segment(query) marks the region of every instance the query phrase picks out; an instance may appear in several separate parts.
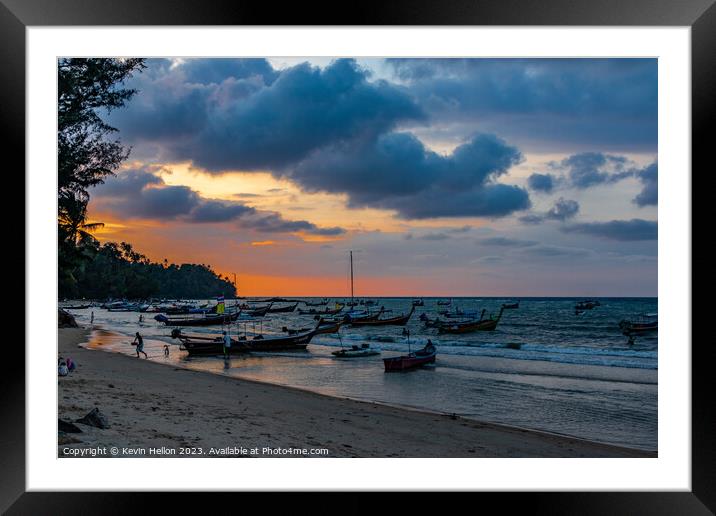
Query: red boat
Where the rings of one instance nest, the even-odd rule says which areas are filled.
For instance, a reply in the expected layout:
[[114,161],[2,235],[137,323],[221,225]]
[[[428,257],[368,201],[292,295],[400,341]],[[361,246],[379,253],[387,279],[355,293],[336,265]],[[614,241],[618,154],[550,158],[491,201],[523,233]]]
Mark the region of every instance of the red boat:
[[435,346],[429,341],[425,347],[418,351],[410,353],[402,356],[383,359],[386,372],[402,371],[416,368],[426,364],[435,362],[437,351]]

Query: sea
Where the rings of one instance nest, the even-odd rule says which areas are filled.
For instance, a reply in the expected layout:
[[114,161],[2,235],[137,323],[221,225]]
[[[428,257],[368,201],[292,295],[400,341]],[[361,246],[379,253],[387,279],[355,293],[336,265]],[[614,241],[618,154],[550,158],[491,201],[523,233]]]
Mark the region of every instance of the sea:
[[[89,326],[93,312],[95,331],[87,347],[101,351],[137,355],[130,343],[137,330],[143,335],[149,360],[181,367],[308,390],[327,395],[441,413],[646,450],[657,450],[657,415],[658,334],[638,336],[632,343],[619,331],[619,321],[658,311],[658,298],[596,298],[600,306],[576,314],[577,298],[519,298],[519,309],[505,309],[496,330],[455,335],[438,333],[436,328],[427,328],[419,316],[438,317],[440,311],[497,314],[502,304],[516,302],[516,298],[481,298],[453,298],[446,307],[447,298],[423,298],[424,306],[418,306],[405,328],[397,326],[342,327],[339,334],[315,336],[305,352],[260,352],[233,357],[226,363],[222,356],[190,357],[170,335],[172,328],[153,320],[155,314],[131,312],[112,312],[99,308],[71,310],[80,324]],[[269,314],[264,318],[230,326],[231,335],[283,334],[282,328],[312,328],[315,324],[313,316],[296,313]],[[407,372],[385,373],[382,358],[399,355],[423,347],[430,338],[438,350],[436,364]],[[381,349],[380,356],[345,359],[334,358],[331,351],[366,342]],[[376,302],[370,309],[384,307],[388,318],[410,311],[413,298],[370,298]],[[219,334],[220,327],[181,328],[184,333]],[[169,357],[164,357],[164,344],[170,344]],[[315,302],[316,298],[292,298]],[[240,300],[261,306],[266,303]]]

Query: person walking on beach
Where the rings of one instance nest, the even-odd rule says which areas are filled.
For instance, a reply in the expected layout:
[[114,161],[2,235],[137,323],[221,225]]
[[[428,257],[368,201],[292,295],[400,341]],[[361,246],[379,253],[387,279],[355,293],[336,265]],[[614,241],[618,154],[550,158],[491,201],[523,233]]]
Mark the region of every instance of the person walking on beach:
[[228,360],[230,352],[231,344],[231,338],[226,331],[223,331],[223,339],[224,345],[223,343],[224,358]]
[[136,345],[137,358],[140,358],[140,353],[144,354],[145,358],[148,358],[148,355],[143,350],[143,339],[139,332],[136,332],[136,335],[134,340],[131,345]]
[[91,311],[91,324],[93,324],[94,320],[94,313],[95,312]]

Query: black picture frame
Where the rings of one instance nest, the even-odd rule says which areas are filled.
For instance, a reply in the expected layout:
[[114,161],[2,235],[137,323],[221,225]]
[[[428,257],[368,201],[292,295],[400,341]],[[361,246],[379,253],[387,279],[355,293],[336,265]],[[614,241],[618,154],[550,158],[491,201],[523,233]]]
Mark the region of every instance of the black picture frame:
[[[102,25],[422,25],[691,26],[692,60],[692,170],[705,166],[713,145],[709,140],[707,128],[714,115],[716,84],[716,0],[553,0],[425,1],[359,2],[347,16],[335,6],[283,4],[277,9],[274,4],[236,0],[215,0],[209,3],[192,0],[93,0],[0,0],[0,105],[3,157],[12,159],[14,170],[24,170],[25,98],[25,29],[29,26]],[[496,500],[503,511],[527,504],[531,513],[570,514],[708,514],[716,511],[714,437],[714,407],[710,368],[715,355],[709,338],[678,343],[683,346],[692,346],[692,492],[623,492],[482,494]],[[0,375],[2,387],[0,398],[0,510],[9,514],[77,514],[117,514],[146,508],[149,501],[130,493],[25,493],[25,350],[21,346],[3,346],[3,362],[13,364]],[[171,505],[184,506],[187,496],[163,495],[164,510],[173,511]],[[18,245],[10,261],[10,267],[25,268],[24,247]],[[356,500],[353,510],[375,506],[371,494]],[[20,228],[14,227],[14,242],[21,241]],[[418,495],[411,503],[421,506],[426,498]],[[25,192],[24,179],[14,187]]]

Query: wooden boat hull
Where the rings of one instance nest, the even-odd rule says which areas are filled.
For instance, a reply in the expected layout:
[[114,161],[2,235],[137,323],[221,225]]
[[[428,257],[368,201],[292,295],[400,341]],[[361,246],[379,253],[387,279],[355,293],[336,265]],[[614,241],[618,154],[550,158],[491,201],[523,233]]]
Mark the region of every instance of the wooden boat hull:
[[390,372],[403,371],[417,368],[424,365],[435,362],[437,353],[436,351],[430,354],[422,356],[414,355],[407,355],[383,359],[384,362],[385,372]]
[[635,323],[628,321],[622,321],[619,326],[625,336],[644,334],[658,331],[658,322],[646,323]]
[[474,331],[493,331],[497,328],[498,320],[489,320],[487,321],[480,321],[473,323],[458,323],[454,324],[446,323],[438,326],[438,333],[444,333],[457,334],[473,332]]
[[[458,334],[467,333],[475,331],[494,331],[496,328],[501,318],[504,308],[503,306],[496,318],[482,319],[473,321],[461,322],[446,322],[438,326],[438,332],[441,333]],[[482,313],[484,316],[484,309]]]
[[[303,334],[283,337],[275,337],[233,340],[230,350],[230,354],[237,354],[255,351],[296,351],[305,350],[315,333],[315,329]],[[219,355],[224,353],[223,342],[222,337],[215,338],[211,338],[192,336],[181,336],[179,333],[175,338],[179,338],[182,343],[182,348],[186,350],[189,355]]]
[[272,304],[260,308],[247,311],[246,314],[253,317],[262,317],[266,315],[271,309]]
[[381,351],[377,349],[373,348],[359,348],[357,349],[343,349],[331,352],[333,353],[331,354],[337,358],[358,358],[362,357],[380,355]]
[[388,319],[362,319],[354,320],[350,321],[351,326],[382,326],[386,325],[405,326],[411,317],[416,307],[412,306],[410,311],[408,314]]
[[295,305],[285,307],[277,308],[272,308],[268,310],[268,313],[289,313],[294,312],[296,308],[298,303],[294,304]]
[[316,315],[321,316],[336,315],[342,311],[343,307],[332,310],[319,311],[313,310],[298,310],[299,314],[304,315]]
[[235,312],[237,313],[227,314],[213,315],[197,318],[172,318],[162,314],[155,316],[154,319],[165,324],[167,326],[200,326],[221,325],[228,324],[238,319],[242,312]]
[[[316,335],[321,334],[329,334],[338,333],[340,327],[344,324],[342,320],[338,322],[323,324],[323,323],[319,325],[318,329],[314,330]],[[283,332],[284,330],[290,335],[294,335],[308,330],[304,329],[300,330],[284,328]]]

